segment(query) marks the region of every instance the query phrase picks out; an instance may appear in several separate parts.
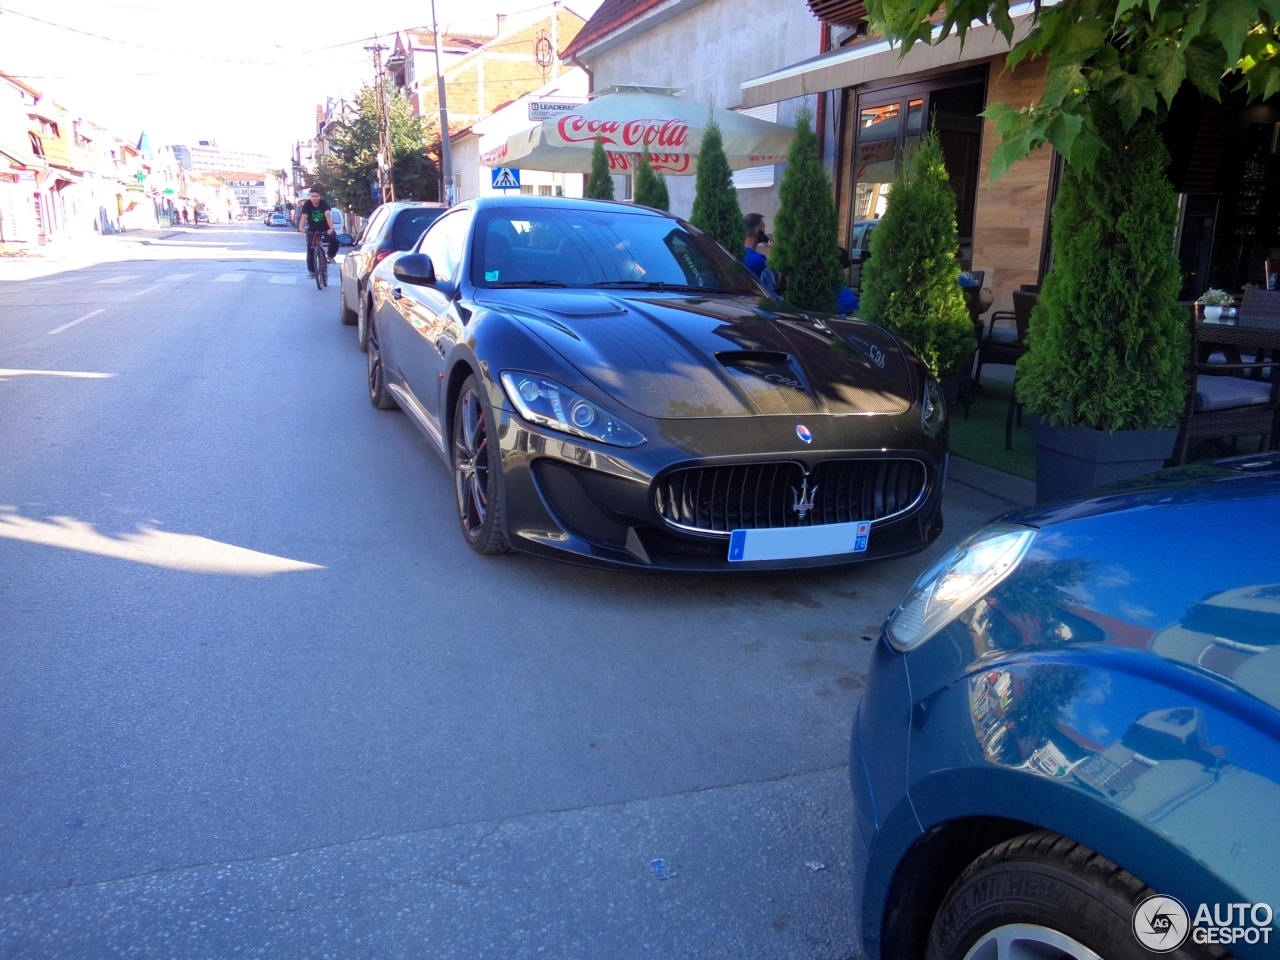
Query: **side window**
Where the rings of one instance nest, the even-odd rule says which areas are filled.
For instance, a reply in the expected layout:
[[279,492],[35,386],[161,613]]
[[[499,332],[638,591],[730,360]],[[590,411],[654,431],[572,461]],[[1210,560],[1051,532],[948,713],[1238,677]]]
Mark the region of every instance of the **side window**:
[[388,209],[385,207],[380,207],[373,215],[366,225],[360,241],[362,243],[373,241],[377,239],[382,227],[388,216]]
[[463,247],[472,219],[471,210],[462,210],[443,217],[434,223],[425,233],[419,245],[419,251],[431,257],[436,276],[443,279],[451,279],[455,277],[463,252]]

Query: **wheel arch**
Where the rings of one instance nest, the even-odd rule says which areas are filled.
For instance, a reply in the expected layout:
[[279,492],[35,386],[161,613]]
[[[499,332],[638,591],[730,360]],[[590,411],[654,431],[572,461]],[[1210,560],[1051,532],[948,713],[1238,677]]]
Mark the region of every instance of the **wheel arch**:
[[444,416],[443,431],[447,444],[452,444],[453,423],[458,399],[462,386],[469,377],[475,375],[479,380],[480,374],[469,358],[460,357],[452,364],[447,378],[443,410]]

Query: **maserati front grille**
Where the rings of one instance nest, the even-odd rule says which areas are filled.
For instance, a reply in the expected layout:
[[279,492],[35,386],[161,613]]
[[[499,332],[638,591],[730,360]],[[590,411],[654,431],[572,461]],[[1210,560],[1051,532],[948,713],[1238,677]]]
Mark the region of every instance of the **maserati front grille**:
[[731,530],[805,526],[866,520],[882,521],[907,513],[922,500],[928,483],[925,464],[916,459],[835,459],[823,461],[807,474],[800,463],[788,461],[676,469],[659,479],[655,489],[655,505],[661,517],[678,528],[702,533],[729,534]]

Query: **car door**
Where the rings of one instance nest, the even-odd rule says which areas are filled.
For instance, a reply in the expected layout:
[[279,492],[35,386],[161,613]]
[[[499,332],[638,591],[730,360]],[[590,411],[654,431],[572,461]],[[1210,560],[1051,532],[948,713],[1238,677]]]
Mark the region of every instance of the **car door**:
[[373,259],[389,215],[389,210],[385,206],[377,209],[366,225],[358,242],[343,259],[343,294],[347,308],[353,311],[358,310],[361,285],[368,282],[368,277],[373,265]]
[[431,257],[437,279],[447,284],[447,291],[435,286],[403,283],[398,285],[400,293],[399,310],[405,321],[396,331],[395,348],[400,374],[424,410],[437,424],[441,422],[438,381],[443,368],[443,355],[438,344],[442,315],[451,307],[451,291],[456,289],[463,241],[469,230],[472,215],[470,209],[463,208],[440,218],[425,232],[416,250]]

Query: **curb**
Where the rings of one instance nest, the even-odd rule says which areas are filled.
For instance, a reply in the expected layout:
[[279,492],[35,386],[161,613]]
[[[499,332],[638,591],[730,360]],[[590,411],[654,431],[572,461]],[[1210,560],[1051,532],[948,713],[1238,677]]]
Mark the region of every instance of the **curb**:
[[949,462],[948,478],[986,494],[1018,506],[1034,506],[1036,502],[1036,482],[952,455]]

